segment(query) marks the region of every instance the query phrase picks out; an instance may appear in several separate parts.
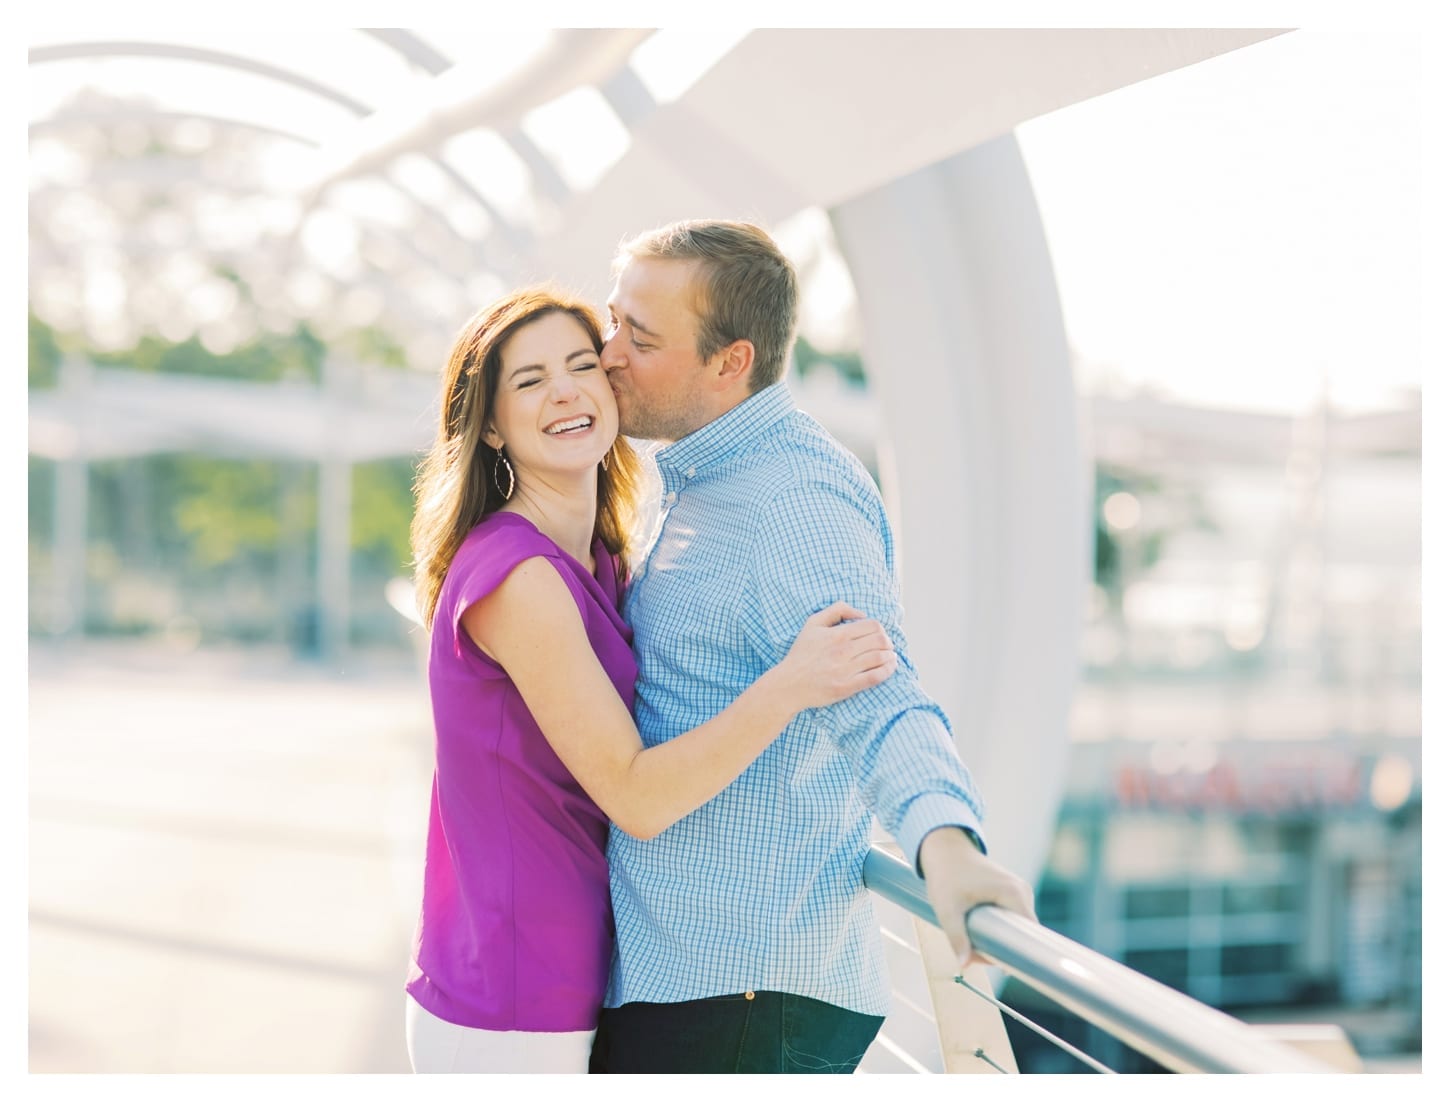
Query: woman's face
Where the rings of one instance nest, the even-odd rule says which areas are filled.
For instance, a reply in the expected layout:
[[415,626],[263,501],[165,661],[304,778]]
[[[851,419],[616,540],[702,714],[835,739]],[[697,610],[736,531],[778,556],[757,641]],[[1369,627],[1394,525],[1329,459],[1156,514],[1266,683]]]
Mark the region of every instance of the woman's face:
[[613,444],[618,432],[618,416],[614,395],[587,330],[570,313],[551,312],[521,327],[502,347],[492,423],[484,438],[491,447],[504,447],[519,479],[575,474],[594,468]]

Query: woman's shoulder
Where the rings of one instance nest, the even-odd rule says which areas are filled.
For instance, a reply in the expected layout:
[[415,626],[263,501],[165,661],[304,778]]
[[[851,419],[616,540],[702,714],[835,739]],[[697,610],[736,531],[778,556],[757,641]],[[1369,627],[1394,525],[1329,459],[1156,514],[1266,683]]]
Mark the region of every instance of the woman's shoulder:
[[470,560],[503,561],[514,563],[536,556],[554,558],[561,554],[556,544],[546,536],[528,519],[516,513],[494,512],[475,525],[464,539],[454,561],[466,555]]
[[475,600],[496,588],[519,564],[527,560],[540,557],[556,560],[562,552],[526,518],[510,513],[493,513],[475,526],[464,538],[450,565],[444,587],[470,600]]

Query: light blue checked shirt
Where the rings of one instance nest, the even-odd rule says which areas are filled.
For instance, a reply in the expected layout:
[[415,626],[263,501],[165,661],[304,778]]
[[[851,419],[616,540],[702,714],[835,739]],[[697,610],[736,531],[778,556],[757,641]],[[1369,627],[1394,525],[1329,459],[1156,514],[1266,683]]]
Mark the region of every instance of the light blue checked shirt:
[[659,534],[637,570],[625,602],[640,670],[635,716],[645,745],[654,746],[715,716],[785,654],[808,616],[840,598],[884,624],[901,660],[891,680],[831,707],[806,711],[723,793],[649,842],[611,827],[608,853],[617,941],[605,1004],[680,1001],[752,990],[776,990],[808,996],[862,1013],[887,1015],[891,993],[882,945],[862,875],[873,813],[913,860],[924,835],[940,825],[955,824],[980,832],[980,799],[952,744],[948,719],[918,684],[904,641],[891,533],[879,494],[861,463],[794,404],[784,383],[769,386],[702,429],[656,453],[662,496]]

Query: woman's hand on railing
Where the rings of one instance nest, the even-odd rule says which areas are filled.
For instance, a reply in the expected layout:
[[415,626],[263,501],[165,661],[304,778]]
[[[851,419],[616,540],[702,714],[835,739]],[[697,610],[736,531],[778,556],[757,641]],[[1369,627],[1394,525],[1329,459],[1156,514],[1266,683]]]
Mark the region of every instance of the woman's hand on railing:
[[966,913],[978,905],[993,904],[1036,920],[1031,887],[1022,879],[986,857],[960,827],[941,827],[929,833],[920,846],[919,863],[925,882],[928,899],[963,971],[982,958],[972,948],[966,929]]

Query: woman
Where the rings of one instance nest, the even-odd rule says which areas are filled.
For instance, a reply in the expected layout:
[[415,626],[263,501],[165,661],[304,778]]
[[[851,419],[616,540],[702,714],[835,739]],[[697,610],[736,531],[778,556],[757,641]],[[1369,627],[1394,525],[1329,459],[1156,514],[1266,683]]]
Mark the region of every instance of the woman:
[[710,799],[738,776],[802,709],[827,705],[888,678],[896,657],[881,626],[839,603],[810,618],[787,656],[714,719],[656,747],[643,748],[632,719],[635,676],[630,631],[619,615],[639,461],[619,434],[614,397],[600,363],[601,333],[590,308],[547,287],[534,287],[508,296],[474,316],[458,335],[445,371],[439,438],[420,469],[412,536],[421,613],[431,630],[429,678],[436,733],[436,767],[427,842],[423,902],[408,985],[408,1048],[415,1071],[585,1071],[613,941],[605,847],[609,818],[633,835],[650,838]]

